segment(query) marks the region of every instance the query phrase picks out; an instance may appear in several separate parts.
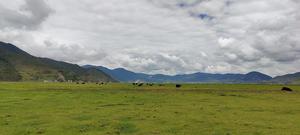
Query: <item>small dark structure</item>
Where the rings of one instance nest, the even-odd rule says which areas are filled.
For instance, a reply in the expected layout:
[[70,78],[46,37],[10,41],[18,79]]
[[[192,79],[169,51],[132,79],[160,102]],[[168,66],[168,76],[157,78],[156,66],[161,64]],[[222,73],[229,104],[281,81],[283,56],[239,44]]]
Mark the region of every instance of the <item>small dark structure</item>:
[[280,90],[284,91],[291,92],[294,91],[292,89],[287,87],[284,87]]
[[183,86],[180,84],[176,84],[176,88],[181,88]]

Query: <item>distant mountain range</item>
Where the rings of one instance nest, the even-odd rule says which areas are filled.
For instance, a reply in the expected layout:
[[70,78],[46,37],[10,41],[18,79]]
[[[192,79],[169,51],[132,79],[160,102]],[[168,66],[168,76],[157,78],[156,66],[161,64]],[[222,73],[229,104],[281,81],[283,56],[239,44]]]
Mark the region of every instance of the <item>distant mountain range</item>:
[[140,73],[136,73],[122,68],[113,69],[109,69],[105,67],[101,66],[99,66],[85,65],[84,68],[96,68],[110,75],[117,80],[121,81],[122,82],[133,82],[137,81],[146,82],[179,82],[200,83],[263,83],[270,82],[273,78],[269,76],[259,72],[252,72],[245,74],[222,74],[200,73],[188,74],[169,76],[171,75],[164,75],[160,74],[152,75]]
[[54,81],[65,81],[69,80],[76,81],[90,81],[94,82],[98,81],[105,82],[115,82],[115,80],[107,74],[98,69],[92,68],[87,69],[81,67],[77,65],[45,58],[41,58],[33,56],[13,45],[8,43],[0,42],[0,81],[41,81],[45,80]]
[[300,72],[298,73],[279,76],[272,78],[272,77],[262,73],[258,72],[252,72],[245,74],[220,74],[202,73],[200,72],[191,74],[175,75],[173,76],[160,74],[152,75],[141,73],[137,73],[121,68],[111,69],[101,66],[85,65],[84,68],[96,68],[108,74],[114,78],[115,79],[121,82],[134,82],[138,81],[143,82],[157,82],[161,83],[164,82],[168,82],[197,83],[257,83],[280,84],[300,84]]
[[298,73],[279,76],[273,78],[265,74],[258,72],[252,72],[245,74],[220,74],[202,73],[200,72],[191,74],[173,75],[174,76],[159,74],[153,75],[141,73],[136,73],[132,71],[127,70],[123,68],[111,69],[101,66],[94,66],[90,65],[80,66],[60,61],[56,61],[51,59],[46,58],[42,58],[33,56],[13,45],[8,43],[0,42],[0,81],[41,81],[45,80],[54,81],[65,81],[69,80],[76,81],[105,82],[118,82],[116,81],[125,82],[152,82],[165,83],[169,82],[172,83],[176,82],[185,83],[267,83],[296,84],[300,84],[300,72]]

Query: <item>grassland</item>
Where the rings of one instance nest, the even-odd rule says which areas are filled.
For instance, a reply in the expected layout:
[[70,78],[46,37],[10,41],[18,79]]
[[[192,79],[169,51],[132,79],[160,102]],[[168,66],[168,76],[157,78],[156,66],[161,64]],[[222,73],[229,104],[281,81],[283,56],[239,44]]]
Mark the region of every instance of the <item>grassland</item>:
[[79,134],[88,135],[124,135],[128,134],[141,135],[239,135],[295,135],[300,133],[300,86],[288,86],[295,90],[293,93],[280,92],[281,85],[255,85],[193,84],[185,85],[181,88],[177,89],[171,84],[164,86],[151,86],[136,87],[129,84],[110,84],[101,86],[94,84],[87,84],[83,85],[63,83],[23,83],[0,83],[0,135],[29,135],[34,134],[57,135],[75,135]]

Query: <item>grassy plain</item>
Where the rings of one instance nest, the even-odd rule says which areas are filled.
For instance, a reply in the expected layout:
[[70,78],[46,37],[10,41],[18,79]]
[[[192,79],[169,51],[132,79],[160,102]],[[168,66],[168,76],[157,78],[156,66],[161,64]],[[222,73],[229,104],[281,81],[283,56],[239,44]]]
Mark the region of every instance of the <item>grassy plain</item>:
[[29,135],[34,134],[57,135],[124,135],[128,134],[139,135],[242,135],[295,135],[300,133],[300,86],[288,86],[296,91],[291,93],[281,92],[281,85],[225,84],[186,84],[181,88],[177,90],[173,84],[162,86],[155,85],[151,86],[136,87],[129,84],[110,84],[101,86],[94,84],[44,83],[33,83],[29,82],[15,83],[10,83],[4,82],[0,84],[0,135]]

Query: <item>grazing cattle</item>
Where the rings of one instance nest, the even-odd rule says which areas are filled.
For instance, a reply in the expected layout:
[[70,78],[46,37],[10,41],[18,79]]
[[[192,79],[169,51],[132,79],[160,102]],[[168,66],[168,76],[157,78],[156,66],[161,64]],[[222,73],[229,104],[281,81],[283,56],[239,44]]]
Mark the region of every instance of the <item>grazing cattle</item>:
[[181,88],[182,85],[180,84],[176,84],[176,88]]
[[284,91],[291,92],[294,91],[292,89],[287,87],[284,87],[280,90]]
[[143,83],[141,83],[138,85],[139,87],[143,86]]
[[155,84],[151,83],[146,83],[147,86],[153,86]]

